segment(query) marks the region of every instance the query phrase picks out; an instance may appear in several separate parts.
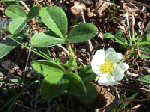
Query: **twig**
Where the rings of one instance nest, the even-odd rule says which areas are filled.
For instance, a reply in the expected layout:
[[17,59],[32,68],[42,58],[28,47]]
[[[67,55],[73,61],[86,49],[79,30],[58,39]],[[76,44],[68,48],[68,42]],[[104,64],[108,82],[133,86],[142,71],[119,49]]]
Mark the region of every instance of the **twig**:
[[132,2],[137,4],[141,6],[143,6],[147,8],[150,8],[150,5],[145,4],[140,2],[134,1],[136,0],[124,0],[127,2]]
[[22,1],[19,2],[25,7],[28,12],[30,11],[30,10],[26,4]]
[[69,51],[64,47],[61,45],[56,45],[59,47],[63,49],[66,53],[67,54],[69,55]]
[[31,48],[32,48],[30,45],[29,51],[26,62],[26,65],[24,71],[27,71],[28,62],[30,57],[31,52]]
[[[93,48],[93,46],[90,40],[88,40],[90,52],[92,52]],[[84,23],[86,23],[84,15],[84,11],[82,9],[81,14],[81,16],[83,20]]]

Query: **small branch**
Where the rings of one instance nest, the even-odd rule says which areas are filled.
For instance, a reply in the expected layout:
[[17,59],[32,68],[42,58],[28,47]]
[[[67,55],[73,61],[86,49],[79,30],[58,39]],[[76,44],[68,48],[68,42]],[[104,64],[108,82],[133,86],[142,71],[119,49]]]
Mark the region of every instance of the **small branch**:
[[26,62],[25,70],[23,71],[27,71],[28,62],[31,54],[31,48],[30,46],[29,51]]
[[25,7],[28,12],[30,11],[30,10],[26,4],[24,3],[26,2],[20,1],[21,4]]
[[[89,45],[90,52],[94,51],[93,50],[93,46],[90,40],[88,41]],[[82,9],[81,14],[81,16],[83,20],[84,23],[86,23],[84,15],[84,11]]]
[[61,48],[66,52],[64,53],[68,54],[69,57],[69,52],[66,48],[61,45],[56,45]]
[[141,6],[143,6],[147,8],[150,8],[150,5],[144,3],[138,2],[134,0],[124,0],[127,2],[132,2]]

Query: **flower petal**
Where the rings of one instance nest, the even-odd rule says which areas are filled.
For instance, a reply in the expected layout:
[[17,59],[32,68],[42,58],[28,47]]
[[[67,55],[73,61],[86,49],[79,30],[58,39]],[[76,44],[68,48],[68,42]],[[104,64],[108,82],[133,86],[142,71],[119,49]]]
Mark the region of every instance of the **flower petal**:
[[99,85],[114,85],[118,84],[118,82],[114,80],[114,77],[108,74],[106,74],[104,75],[100,77],[99,77],[98,81]]
[[117,53],[117,56],[118,60],[122,60],[124,58],[122,54],[121,53]]
[[94,73],[99,74],[100,74],[99,67],[99,66],[105,62],[105,51],[103,50],[98,50],[95,55],[94,55],[92,60],[91,63],[92,69]]
[[106,51],[106,59],[110,60],[114,63],[118,62],[123,59],[123,55],[120,53],[116,53],[114,49],[112,48],[108,48]]
[[124,76],[124,73],[119,71],[119,69],[117,69],[113,74],[115,80],[118,81],[122,80]]
[[129,69],[129,65],[125,63],[122,63],[122,67],[123,67],[125,71]]
[[128,64],[122,63],[120,64],[118,64],[113,74],[112,74],[115,78],[116,81],[118,81],[122,80],[125,74],[123,73],[129,68]]

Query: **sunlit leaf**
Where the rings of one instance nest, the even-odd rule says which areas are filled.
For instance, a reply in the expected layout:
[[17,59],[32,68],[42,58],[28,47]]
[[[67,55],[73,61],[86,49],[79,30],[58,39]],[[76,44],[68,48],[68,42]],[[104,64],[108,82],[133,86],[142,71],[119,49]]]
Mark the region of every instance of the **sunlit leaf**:
[[21,6],[17,5],[12,5],[10,6],[6,9],[5,14],[12,19],[11,23],[9,25],[9,30],[11,33],[12,34],[16,34],[22,30],[25,24],[27,18],[27,14],[26,13],[22,8]]
[[64,92],[64,88],[60,87],[63,86],[58,84],[60,83],[63,76],[63,70],[57,65],[51,62],[49,62],[45,60],[40,60],[38,61],[34,61],[32,62],[32,66],[36,72],[37,72],[44,76],[44,80],[42,81],[41,88],[41,92],[42,98],[48,100],[54,98],[58,96]]
[[60,38],[56,38],[52,36],[44,34],[42,31],[41,33],[37,33],[32,37],[31,41],[31,45],[34,47],[47,47],[51,45],[63,44],[64,42],[64,40]]
[[23,18],[19,18],[21,19],[14,19],[14,20],[10,22],[9,27],[10,28],[8,28],[10,33],[12,34],[16,34],[22,30],[25,25],[25,20],[27,19]]
[[68,27],[66,15],[64,11],[60,8],[55,6],[51,6],[53,7],[46,7],[41,9],[39,13],[39,17],[40,16],[43,23],[52,31],[62,38],[63,38],[63,37],[67,31],[67,27]]
[[0,58],[3,58],[5,56],[17,46],[17,43],[8,38],[6,40],[0,41]]
[[41,74],[45,77],[44,79],[47,83],[57,85],[59,83],[63,76],[63,70],[57,65],[51,62],[49,62],[45,60],[40,60],[42,61],[34,61],[32,62],[32,66],[36,72],[40,73]]
[[10,6],[6,9],[5,14],[12,19],[15,19],[26,18],[27,16],[26,12],[23,10],[21,6],[17,5],[12,5]]

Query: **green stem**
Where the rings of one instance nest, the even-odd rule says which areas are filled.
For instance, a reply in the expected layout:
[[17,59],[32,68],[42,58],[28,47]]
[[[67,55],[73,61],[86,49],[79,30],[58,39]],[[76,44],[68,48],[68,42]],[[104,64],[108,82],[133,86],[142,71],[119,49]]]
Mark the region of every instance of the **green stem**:
[[76,68],[78,67],[77,62],[77,56],[75,54],[73,49],[72,48],[71,44],[69,44],[68,47],[70,59],[71,63],[71,67]]
[[9,38],[11,39],[17,43],[21,45],[29,50],[30,50],[36,54],[44,58],[45,59],[49,60],[49,57],[45,54],[43,54],[39,53],[27,46],[25,46],[15,39],[13,38]]

